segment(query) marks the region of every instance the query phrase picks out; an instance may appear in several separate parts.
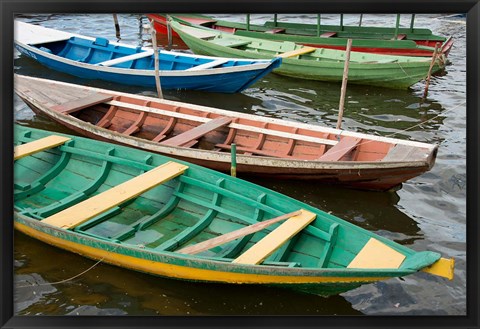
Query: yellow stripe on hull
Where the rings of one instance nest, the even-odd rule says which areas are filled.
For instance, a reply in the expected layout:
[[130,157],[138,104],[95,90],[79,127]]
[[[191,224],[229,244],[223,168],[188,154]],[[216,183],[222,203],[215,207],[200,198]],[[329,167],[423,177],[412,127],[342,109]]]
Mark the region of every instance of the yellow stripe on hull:
[[58,238],[34,229],[21,223],[15,222],[14,227],[21,232],[39,240],[52,245],[84,256],[96,260],[102,260],[106,263],[142,272],[160,276],[187,280],[217,282],[227,283],[266,284],[300,284],[323,283],[341,283],[364,282],[373,282],[389,278],[369,277],[335,277],[303,276],[282,276],[255,274],[228,272],[194,268],[185,266],[169,264],[160,262],[143,259],[103,250]]

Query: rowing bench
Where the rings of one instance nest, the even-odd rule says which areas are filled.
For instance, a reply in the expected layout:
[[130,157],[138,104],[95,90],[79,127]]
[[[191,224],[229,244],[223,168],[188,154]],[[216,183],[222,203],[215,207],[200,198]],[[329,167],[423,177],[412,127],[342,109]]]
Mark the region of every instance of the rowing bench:
[[294,50],[286,52],[276,55],[276,57],[287,58],[289,58],[302,55],[305,54],[310,53],[316,50],[318,48],[304,46],[304,47]]
[[352,150],[357,147],[361,140],[361,138],[357,138],[345,136],[335,145],[330,148],[330,149],[317,159],[319,161],[339,161]]
[[126,62],[151,56],[155,53],[154,52],[150,50],[140,52],[110,60],[94,64],[94,65],[99,66],[111,66]]
[[189,145],[193,141],[220,127],[227,125],[233,120],[229,117],[220,116],[196,127],[164,141],[160,143],[161,145],[176,146],[184,146]]
[[286,242],[306,227],[316,218],[316,214],[302,209],[300,214],[291,217],[279,226],[234,260],[233,263],[254,265],[259,264],[269,256],[272,254]]
[[19,159],[33,154],[39,152],[64,144],[64,143],[72,138],[61,136],[56,135],[52,135],[41,139],[17,146],[14,149],[14,161]]
[[81,224],[94,217],[140,195],[141,194],[161,184],[182,174],[189,167],[175,162],[170,161],[166,163],[105,191],[42,220],[42,223],[46,223],[58,227],[66,229],[70,229]]
[[51,109],[58,112],[65,114],[69,114],[86,108],[95,105],[110,101],[114,98],[112,97],[114,96],[105,94],[94,92],[96,93],[91,93],[86,96],[57,105],[53,106]]

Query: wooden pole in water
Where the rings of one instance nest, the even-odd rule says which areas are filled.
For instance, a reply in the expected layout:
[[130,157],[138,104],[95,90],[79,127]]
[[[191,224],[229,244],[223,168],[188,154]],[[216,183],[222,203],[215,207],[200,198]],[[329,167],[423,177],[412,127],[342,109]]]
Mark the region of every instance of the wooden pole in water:
[[120,39],[120,29],[118,21],[117,14],[113,14],[114,23],[115,27],[116,35],[117,39]]
[[352,39],[348,39],[347,42],[346,54],[345,59],[343,77],[342,81],[341,94],[339,106],[339,111],[337,123],[336,129],[341,129],[342,117],[343,119],[344,106],[346,91],[348,77],[349,63],[352,44]]
[[237,144],[233,143],[231,145],[231,175],[232,177],[236,177],[236,169],[237,165],[236,160],[236,145]]
[[171,50],[172,48],[173,43],[172,36],[172,29],[170,23],[171,22],[167,19],[166,23],[167,25],[167,32],[168,46],[168,50]]
[[159,60],[157,44],[156,39],[156,32],[154,28],[154,21],[150,19],[151,30],[152,44],[154,52],[154,56],[155,74],[155,79],[158,96],[159,98],[164,99],[161,87],[159,72]]
[[426,78],[426,84],[423,96],[424,100],[427,97],[428,93],[429,86],[431,77],[431,73],[434,65],[436,61],[438,49],[440,48],[440,44],[438,43],[436,43],[434,51],[432,57],[432,61],[431,61],[427,77]]

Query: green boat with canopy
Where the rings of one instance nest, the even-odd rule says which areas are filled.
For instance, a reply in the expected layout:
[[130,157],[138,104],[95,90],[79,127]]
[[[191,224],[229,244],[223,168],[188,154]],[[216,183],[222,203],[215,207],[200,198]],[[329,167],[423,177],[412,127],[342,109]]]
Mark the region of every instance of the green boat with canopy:
[[[433,34],[430,29],[422,28],[414,28],[415,14],[411,15],[410,27],[400,27],[400,14],[397,14],[395,27],[390,28],[371,26],[362,26],[363,13],[360,17],[358,26],[344,24],[344,14],[340,15],[339,25],[322,24],[321,14],[317,14],[317,24],[313,24],[284,21],[279,21],[277,13],[273,15],[274,21],[265,21],[263,25],[251,24],[251,15],[246,13],[244,22],[230,21],[219,19],[204,15],[186,14],[170,14],[185,24],[197,24],[202,26],[237,35],[277,41],[289,41],[309,46],[323,48],[345,50],[347,45],[347,40],[352,38],[352,50],[355,51],[387,55],[432,57],[437,46],[437,51],[447,56],[453,45],[453,38]],[[168,34],[167,19],[167,14],[145,14],[148,18],[153,20],[156,31],[161,34]]]
[[368,231],[323,211],[263,187],[202,167],[145,151],[80,137],[15,125],[14,130],[14,224],[16,229],[41,241],[95,260],[150,274],[177,279],[216,283],[269,285],[290,288],[314,294],[331,295],[352,289],[363,284],[416,273],[422,271],[452,279],[454,262],[432,251],[416,251]]
[[[187,26],[174,19],[170,18],[169,23],[174,31],[178,33],[182,39],[194,53],[222,57],[271,59],[275,57],[282,57],[282,63],[280,67],[273,70],[273,72],[281,75],[298,78],[331,82],[341,82],[344,74],[346,52],[340,50],[310,47],[286,41],[282,42],[239,36],[200,26]],[[354,84],[368,85],[398,89],[406,89],[427,77],[432,63],[432,58],[382,55],[351,51],[350,55],[348,75],[348,82]],[[444,55],[439,55],[435,60],[431,68],[431,74],[441,70],[446,66],[446,59]]]

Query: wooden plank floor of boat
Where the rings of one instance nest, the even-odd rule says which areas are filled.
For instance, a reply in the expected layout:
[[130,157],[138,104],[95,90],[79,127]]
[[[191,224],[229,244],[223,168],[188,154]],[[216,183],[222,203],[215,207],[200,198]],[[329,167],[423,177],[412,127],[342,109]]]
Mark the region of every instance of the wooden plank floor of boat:
[[183,173],[189,167],[178,163],[170,161],[114,187],[53,215],[42,220],[45,223],[66,229],[72,228],[79,225],[92,218],[124,202],[134,198],[143,193]]

